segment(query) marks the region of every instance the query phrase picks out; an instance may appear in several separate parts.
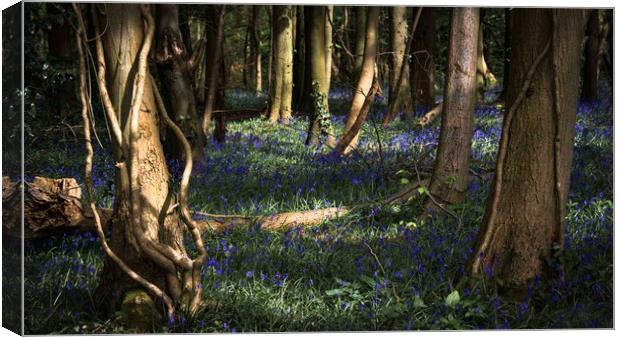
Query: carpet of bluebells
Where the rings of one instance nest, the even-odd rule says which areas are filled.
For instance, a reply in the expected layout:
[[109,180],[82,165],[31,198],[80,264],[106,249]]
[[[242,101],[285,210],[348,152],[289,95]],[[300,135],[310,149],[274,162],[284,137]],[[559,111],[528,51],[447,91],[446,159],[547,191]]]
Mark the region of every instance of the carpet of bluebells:
[[[205,234],[209,257],[202,272],[204,295],[210,305],[192,317],[182,314],[155,331],[190,332],[309,331],[444,329],[605,328],[613,327],[613,114],[609,89],[601,101],[579,105],[567,219],[566,247],[558,258],[564,263],[562,276],[553,281],[533,280],[524,299],[516,301],[499,296],[497,286],[479,279],[457,288],[481,222],[493,171],[503,112],[502,105],[488,103],[477,106],[471,167],[476,176],[470,185],[467,203],[452,208],[464,224],[460,229],[452,217],[437,216],[418,221],[415,213],[423,198],[413,198],[407,204],[362,209],[315,227],[295,228],[282,232],[262,231],[255,227],[232,229],[220,234]],[[361,203],[391,194],[417,178],[415,167],[423,174],[431,170],[438,138],[439,121],[424,129],[414,125],[422,110],[410,121],[398,120],[385,129],[379,126],[386,102],[379,99],[362,133],[360,149],[347,158],[336,157],[324,148],[305,147],[307,117],[295,117],[289,126],[272,126],[258,118],[229,124],[226,144],[208,144],[205,163],[194,168],[190,204],[195,210],[223,214],[262,214]],[[27,243],[25,267],[26,333],[123,332],[120,325],[96,312],[91,298],[102,269],[103,253],[97,238],[93,233],[72,233]],[[36,175],[81,178],[83,146],[70,140],[26,153],[28,177]],[[99,206],[112,207],[114,186],[114,169],[110,151],[97,146],[94,173]],[[345,112],[351,95],[344,89],[330,94],[330,109],[336,112]],[[261,105],[265,98],[243,93],[230,93],[231,105]],[[335,131],[340,134],[345,116],[337,115],[332,118]],[[181,168],[178,162],[170,161],[171,175],[178,180]]]

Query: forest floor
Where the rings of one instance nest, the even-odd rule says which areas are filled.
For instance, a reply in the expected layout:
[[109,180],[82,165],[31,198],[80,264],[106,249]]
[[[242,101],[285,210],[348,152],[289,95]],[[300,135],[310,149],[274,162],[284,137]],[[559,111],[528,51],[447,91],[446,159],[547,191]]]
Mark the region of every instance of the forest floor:
[[[340,331],[363,330],[566,328],[613,328],[613,111],[610,93],[600,102],[579,105],[568,210],[565,250],[556,258],[564,262],[563,277],[553,281],[534,280],[524,300],[515,301],[498,296],[497,285],[478,280],[457,288],[484,213],[501,127],[502,106],[490,104],[477,106],[471,167],[472,175],[467,202],[451,208],[464,224],[459,228],[454,217],[439,214],[424,218],[417,217],[424,193],[402,205],[362,208],[317,226],[279,231],[264,231],[252,226],[205,234],[209,257],[202,274],[204,294],[210,305],[191,318],[182,315],[157,331],[186,332]],[[387,128],[380,128],[380,114],[385,108],[385,100],[377,105],[372,121],[366,123],[358,151],[345,158],[332,155],[326,148],[305,147],[307,119],[295,117],[290,125],[270,126],[266,121],[255,119],[229,123],[226,144],[208,144],[205,164],[195,168],[191,185],[190,205],[197,211],[224,214],[262,215],[362,203],[384,197],[417,180],[416,166],[422,175],[431,171],[439,132],[439,120],[424,129],[415,125],[417,117],[408,122],[398,120]],[[94,233],[77,233],[29,242],[25,249],[25,322],[27,334],[123,332],[121,325],[103,318],[93,307],[92,295],[102,270],[103,252]],[[73,177],[80,179],[83,168],[83,145],[69,141],[33,149],[26,153],[26,176]],[[97,147],[94,173],[99,205],[112,207],[114,172],[110,152]],[[230,93],[231,108],[261,105],[265,98],[243,93]],[[350,97],[341,90],[330,94],[330,110],[345,113]],[[332,117],[337,135],[341,133],[344,116]],[[180,164],[171,161],[172,175],[179,179]]]

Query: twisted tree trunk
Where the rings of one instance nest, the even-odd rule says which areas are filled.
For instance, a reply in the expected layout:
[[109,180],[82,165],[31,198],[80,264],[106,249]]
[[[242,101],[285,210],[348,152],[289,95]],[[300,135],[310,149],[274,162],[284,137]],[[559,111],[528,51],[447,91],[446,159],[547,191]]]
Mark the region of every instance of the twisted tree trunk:
[[[200,254],[194,260],[188,256],[183,241],[183,228],[176,210],[177,200],[183,220],[187,220],[186,190],[193,160],[190,146],[178,127],[173,127],[174,132],[182,141],[185,152],[186,166],[179,200],[169,186],[169,177],[159,133],[161,119],[168,121],[168,127],[174,125],[165,112],[165,108],[148,71],[147,60],[155,30],[155,25],[150,5],[115,4],[106,6],[104,18],[95,5],[91,6],[97,55],[97,77],[105,112],[112,131],[116,166],[116,188],[114,208],[111,220],[111,238],[106,239],[102,230],[102,224],[97,220],[98,231],[106,256],[103,272],[94,296],[97,304],[110,314],[131,302],[135,305],[150,295],[153,301],[164,303],[169,320],[174,315],[174,303],[195,312],[201,304],[200,269],[205,256],[202,239],[193,228],[193,222],[183,221],[194,235],[193,239]],[[88,124],[86,97],[85,62],[81,62],[81,81],[84,125],[87,132]],[[88,152],[86,163],[86,184],[90,187],[89,168],[92,157],[89,135],[85,131]],[[75,5],[76,13],[80,19],[80,31],[85,31],[79,5]],[[156,320],[156,308],[150,317],[140,318]],[[91,210],[97,214],[90,190],[91,200]],[[103,34],[99,23],[108,22]]]

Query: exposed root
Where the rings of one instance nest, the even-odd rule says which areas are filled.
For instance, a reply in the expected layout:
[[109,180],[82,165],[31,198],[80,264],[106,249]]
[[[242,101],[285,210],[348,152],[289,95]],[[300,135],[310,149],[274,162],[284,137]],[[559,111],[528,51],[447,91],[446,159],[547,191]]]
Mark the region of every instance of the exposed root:
[[88,195],[89,206],[94,218],[95,227],[102,246],[107,256],[115,262],[129,277],[142,286],[150,293],[157,298],[161,298],[165,305],[168,317],[173,317],[174,313],[174,305],[172,299],[161,289],[138,274],[132,269],[120,258],[115,253],[108,245],[103,231],[99,214],[94,202],[94,197],[92,179],[92,165],[93,151],[90,134],[90,121],[88,113],[88,100],[85,59],[83,48],[86,44],[85,27],[82,17],[80,8],[78,4],[73,4],[79,23],[79,27],[76,33],[76,37],[79,55],[80,85],[80,97],[82,105],[82,117],[84,124],[84,132],[86,152],[85,165],[85,182]]

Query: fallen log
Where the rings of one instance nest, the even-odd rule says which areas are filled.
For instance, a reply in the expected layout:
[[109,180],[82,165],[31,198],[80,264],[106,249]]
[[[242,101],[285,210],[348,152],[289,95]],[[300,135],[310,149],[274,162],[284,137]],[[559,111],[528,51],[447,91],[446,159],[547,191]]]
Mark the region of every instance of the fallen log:
[[[25,183],[24,218],[24,239],[29,240],[41,238],[76,230],[83,231],[90,231],[96,229],[93,215],[88,208],[83,208],[81,200],[81,190],[76,180],[72,178],[53,179],[41,177],[36,177],[32,183]],[[201,232],[212,231],[218,233],[230,229],[255,225],[264,230],[285,230],[299,226],[304,227],[316,226],[326,221],[341,217],[356,209],[382,204],[400,203],[405,202],[416,193],[418,187],[428,185],[428,178],[418,183],[413,183],[384,199],[348,206],[323,208],[314,210],[287,212],[264,216],[221,215],[199,212],[192,213]],[[11,182],[8,177],[3,177],[3,233],[15,237],[21,237],[20,224],[20,202],[19,183]],[[98,208],[104,229],[112,215],[112,209],[104,208]]]
[[[81,190],[76,180],[72,178],[53,179],[41,177],[35,177],[33,181],[24,183],[24,230],[23,235],[26,240],[39,238],[76,229],[81,230],[89,230],[94,229],[94,222],[93,215],[83,209],[81,201]],[[2,207],[3,233],[15,237],[21,237],[21,201],[20,184],[13,182],[7,177],[3,177],[2,186]],[[111,210],[101,210],[102,221],[107,222],[111,214]]]

